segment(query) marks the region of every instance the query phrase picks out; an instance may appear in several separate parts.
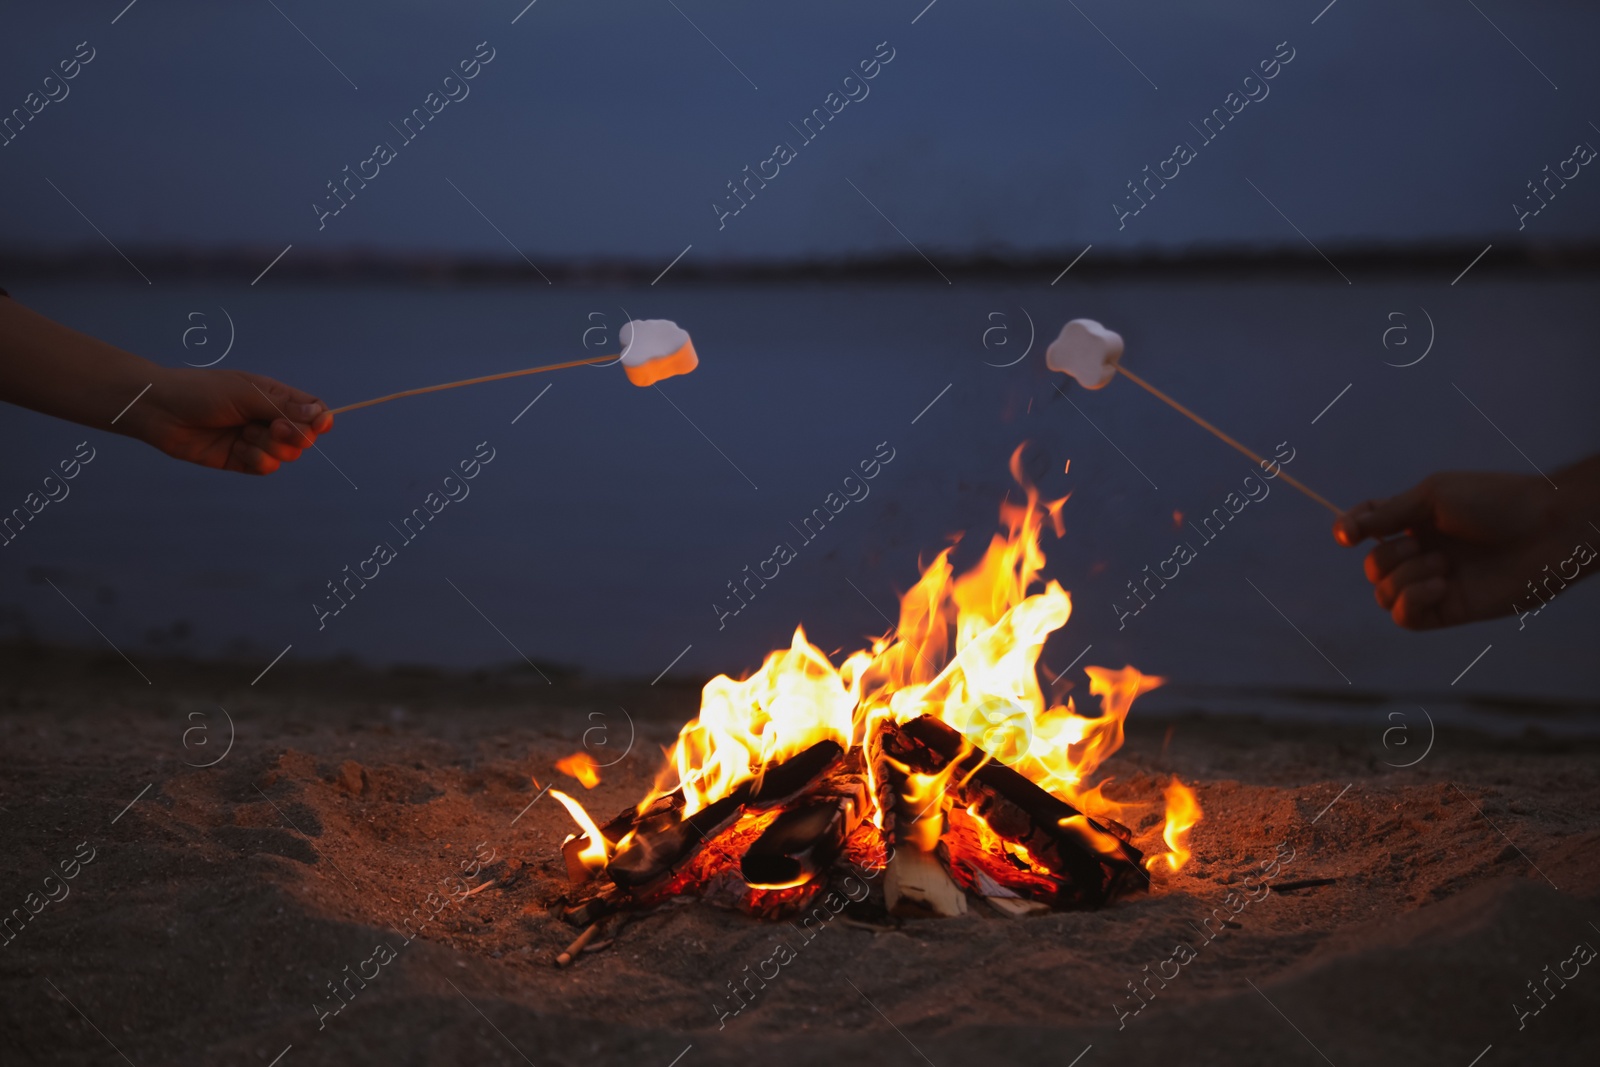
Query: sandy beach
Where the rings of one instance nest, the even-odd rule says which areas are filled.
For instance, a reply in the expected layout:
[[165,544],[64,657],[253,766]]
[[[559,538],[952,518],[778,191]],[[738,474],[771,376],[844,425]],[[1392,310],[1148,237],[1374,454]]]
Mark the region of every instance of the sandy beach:
[[[570,890],[558,849],[571,823],[544,787],[570,790],[602,818],[634,802],[650,784],[661,747],[697,706],[693,688],[547,683],[531,671],[454,674],[285,663],[255,689],[246,664],[155,662],[172,686],[146,688],[115,657],[10,645],[4,652],[5,908],[0,1035],[8,1063],[290,1063],[805,1064],[866,1057],[888,1064],[1133,1064],[1456,1063],[1591,1063],[1600,986],[1575,946],[1598,944],[1600,745],[1538,735],[1494,738],[1445,730],[1415,768],[1394,769],[1378,728],[1272,724],[1249,718],[1130,717],[1128,743],[1106,766],[1114,795],[1149,795],[1174,772],[1193,783],[1205,810],[1189,865],[1101,911],[1006,919],[976,903],[964,918],[883,926],[851,918],[797,928],[686,900],[638,917],[567,970],[551,961],[577,932],[558,917]],[[552,766],[589,740],[590,751],[626,753],[589,793]],[[793,956],[735,1012],[731,989],[782,942]]]

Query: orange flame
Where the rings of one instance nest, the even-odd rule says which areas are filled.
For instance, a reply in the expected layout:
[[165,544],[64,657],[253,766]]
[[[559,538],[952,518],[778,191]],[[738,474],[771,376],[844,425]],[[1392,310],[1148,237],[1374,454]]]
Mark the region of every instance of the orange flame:
[[587,752],[578,752],[556,762],[555,769],[578,780],[585,789],[593,789],[601,780],[598,766]]
[[[588,843],[579,853],[580,860],[586,869],[593,871],[604,867],[609,860],[608,843],[596,825],[579,802],[559,790],[551,789],[550,794],[562,804],[587,837]],[[572,840],[577,835],[569,835],[562,844]]]
[[1190,830],[1202,819],[1202,809],[1193,791],[1175,777],[1164,791],[1166,806],[1166,817],[1163,838],[1169,850],[1165,858],[1171,870],[1175,871],[1181,868],[1192,855],[1188,846]]
[[[1084,667],[1099,713],[1080,716],[1070,696],[1063,705],[1047,702],[1036,668],[1045,643],[1071,617],[1071,599],[1058,581],[1041,577],[1046,560],[1039,541],[1046,522],[1060,538],[1065,498],[1045,502],[1021,472],[1021,445],[1011,456],[1010,471],[1027,494],[1024,503],[1004,502],[999,513],[1007,532],[995,535],[974,567],[956,576],[950,559],[954,546],[937,553],[902,599],[896,629],[847,656],[837,667],[796,628],[790,647],[770,653],[758,670],[742,681],[719,674],[704,687],[699,715],[684,726],[654,787],[638,807],[642,812],[668,791],[682,789],[685,817],[761,775],[765,769],[826,738],[875,751],[875,734],[885,721],[904,723],[924,714],[938,717],[992,756],[1091,817],[1119,818],[1129,805],[1109,799],[1087,781],[1124,742],[1123,724],[1135,699],[1164,681],[1132,668]],[[1186,832],[1201,816],[1192,793],[1176,782],[1168,789],[1167,858],[1174,870],[1187,858]],[[873,822],[883,829],[886,813],[874,811]],[[945,790],[948,782],[915,786]],[[878,783],[868,782],[876,807]]]

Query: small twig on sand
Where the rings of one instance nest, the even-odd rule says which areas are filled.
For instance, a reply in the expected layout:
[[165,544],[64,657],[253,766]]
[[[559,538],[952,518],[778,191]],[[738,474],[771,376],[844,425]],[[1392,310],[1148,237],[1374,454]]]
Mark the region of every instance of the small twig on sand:
[[573,961],[598,934],[603,926],[607,924],[608,916],[591,923],[566,949],[556,956],[555,963],[557,967],[565,967],[570,965]]
[[1296,890],[1334,884],[1338,882],[1336,878],[1316,878],[1271,885],[1272,889],[1280,893],[1292,892]]

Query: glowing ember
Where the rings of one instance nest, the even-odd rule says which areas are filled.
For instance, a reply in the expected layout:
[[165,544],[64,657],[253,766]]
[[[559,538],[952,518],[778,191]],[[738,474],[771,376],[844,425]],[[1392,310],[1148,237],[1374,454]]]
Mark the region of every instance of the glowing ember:
[[[1044,580],[1040,535],[1047,522],[1060,538],[1065,498],[1045,502],[1021,474],[1021,446],[1011,455],[1011,473],[1026,492],[1025,503],[1004,502],[999,512],[1006,533],[995,535],[974,567],[956,576],[949,547],[936,555],[901,601],[897,628],[835,664],[797,628],[789,647],[769,654],[759,669],[742,681],[719,675],[704,687],[699,715],[682,728],[654,788],[636,808],[640,820],[670,797],[685,819],[740,791],[760,790],[764,774],[822,741],[842,745],[871,798],[870,831],[882,836],[894,831],[897,815],[886,811],[878,777],[893,773],[903,788],[898,802],[901,842],[930,853],[946,834],[962,864],[986,866],[986,872],[956,870],[964,885],[989,884],[1012,868],[1029,885],[1063,877],[1038,862],[1012,833],[1002,842],[973,807],[963,804],[952,813],[953,796],[990,760],[1004,765],[1079,813],[1052,821],[1050,832],[1079,840],[1087,856],[1126,857],[1128,815],[1145,815],[1148,804],[1114,801],[1088,780],[1124,742],[1123,724],[1135,699],[1164,681],[1130,668],[1084,667],[1099,714],[1081,716],[1070,696],[1061,705],[1047,701],[1036,670],[1043,645],[1071,616],[1071,598],[1056,580]],[[983,755],[978,768],[967,762],[964,779],[952,780],[959,761],[951,759],[940,774],[928,774],[876,758],[884,731],[924,717],[942,722]],[[1188,834],[1202,814],[1193,792],[1175,779],[1166,789],[1165,860],[1172,871],[1189,859]],[[605,862],[606,843],[576,800],[554,792],[589,836],[584,863]],[[584,768],[572,756],[557,766],[581,779]],[[740,826],[745,837],[756,826],[746,816]]]

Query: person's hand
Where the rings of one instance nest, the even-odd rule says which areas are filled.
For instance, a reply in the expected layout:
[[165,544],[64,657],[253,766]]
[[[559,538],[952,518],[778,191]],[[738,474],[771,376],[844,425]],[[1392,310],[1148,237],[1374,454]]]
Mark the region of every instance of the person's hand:
[[332,426],[333,419],[320,399],[266,377],[237,370],[173,369],[162,375],[127,413],[128,432],[172,457],[208,467],[258,475],[272,474],[283,462],[291,462]]
[[1353,546],[1368,538],[1384,539],[1366,556],[1365,569],[1378,601],[1399,626],[1414,630],[1431,629],[1512,614],[1514,603],[1547,564],[1556,564],[1570,549],[1556,516],[1554,488],[1542,477],[1497,473],[1454,472],[1434,474],[1397,497],[1363,502],[1335,520],[1334,536],[1342,545]]

